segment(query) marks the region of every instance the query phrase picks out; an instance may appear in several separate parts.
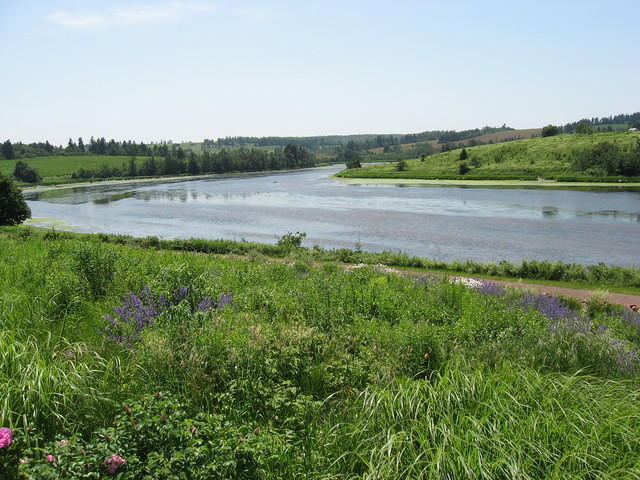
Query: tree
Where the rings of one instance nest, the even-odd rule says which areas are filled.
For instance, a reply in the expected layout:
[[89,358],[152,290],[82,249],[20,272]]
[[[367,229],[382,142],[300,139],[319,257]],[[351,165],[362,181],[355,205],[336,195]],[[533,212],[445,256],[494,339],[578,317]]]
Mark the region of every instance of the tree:
[[36,183],[42,180],[41,176],[39,174],[33,167],[29,166],[26,162],[22,161],[18,161],[15,165],[13,175],[16,179],[24,182],[31,183]]
[[577,124],[575,131],[578,134],[589,134],[593,133],[593,130],[592,125],[586,122],[581,122]]
[[459,159],[462,160],[466,160],[468,157],[468,153],[466,149],[464,147],[460,153]]
[[0,225],[16,225],[31,217],[31,212],[23,197],[22,192],[15,185],[11,179],[0,174]]
[[553,136],[557,135],[559,133],[559,129],[557,126],[553,125],[550,124],[542,128],[542,134],[541,132],[542,137],[546,137]]
[[15,153],[13,147],[13,146],[10,140],[6,140],[2,145],[1,151],[4,158],[9,160],[15,158]]
[[346,162],[346,168],[349,169],[357,168],[361,168],[362,164],[361,166],[360,155],[356,152],[351,152],[350,158]]
[[460,163],[459,167],[459,171],[460,175],[464,175],[467,173],[471,170],[470,168],[467,164],[463,162],[464,163]]
[[187,166],[187,170],[190,175],[196,175],[200,173],[200,167],[197,160],[196,156],[192,151],[189,155],[189,157]]
[[79,151],[83,153],[85,152],[85,148],[82,137],[79,137],[78,140],[77,146]]
[[395,167],[396,170],[399,171],[403,171],[407,169],[407,163],[405,160],[401,160],[399,161],[398,161]]
[[135,156],[132,156],[129,160],[128,167],[127,165],[126,171],[126,175],[130,177],[134,177],[138,175],[138,170]]

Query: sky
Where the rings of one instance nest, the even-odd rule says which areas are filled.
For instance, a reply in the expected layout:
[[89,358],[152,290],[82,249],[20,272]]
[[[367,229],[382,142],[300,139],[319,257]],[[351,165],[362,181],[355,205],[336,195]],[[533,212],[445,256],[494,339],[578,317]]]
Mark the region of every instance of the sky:
[[366,133],[406,133],[430,130],[456,130],[505,124],[515,128],[530,128],[599,116],[640,111],[640,0],[473,1],[225,0],[164,1],[156,0],[0,0],[0,138],[26,142],[47,140],[65,145],[69,137],[91,136],[142,141],[192,141],[229,136],[294,136]]

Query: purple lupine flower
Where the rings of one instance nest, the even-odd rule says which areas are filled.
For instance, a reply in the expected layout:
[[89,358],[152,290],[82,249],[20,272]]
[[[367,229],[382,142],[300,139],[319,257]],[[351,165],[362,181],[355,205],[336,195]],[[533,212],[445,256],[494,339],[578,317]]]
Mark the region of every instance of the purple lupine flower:
[[217,305],[217,309],[221,309],[233,303],[233,294],[232,292],[228,292],[220,295]]
[[[113,341],[126,347],[130,347],[132,342],[138,337],[144,329],[154,324],[156,319],[171,307],[180,303],[188,297],[188,287],[181,286],[173,291],[171,298],[164,294],[155,295],[149,286],[145,286],[138,295],[132,292],[122,297],[122,305],[113,307],[114,315],[106,315],[102,317],[110,323],[105,329],[106,335]],[[219,308],[232,303],[232,293],[223,293],[217,304],[209,297],[203,297],[197,305],[196,310],[201,311],[209,310],[215,307]]]
[[[129,346],[132,340],[138,337],[143,330],[154,323],[155,319],[159,316],[171,306],[165,295],[154,295],[150,287],[146,285],[139,295],[132,292],[122,297],[122,305],[113,307],[113,311],[115,315],[105,315],[103,318],[107,320],[110,325],[105,330],[105,332],[111,340],[125,346]],[[172,304],[179,303],[181,299]],[[127,333],[123,335],[123,330]]]
[[580,317],[578,313],[572,310],[556,297],[544,295],[537,295],[525,294],[520,299],[520,304],[527,309],[535,309],[537,310],[551,320],[578,318]]
[[487,281],[485,280],[481,280],[481,285],[478,289],[479,292],[485,294],[497,296],[503,296],[505,293],[505,289],[500,285],[496,283]]
[[202,298],[197,307],[197,311],[206,311],[211,309],[214,308],[214,303],[212,299],[211,298],[207,296]]
[[622,312],[622,318],[629,323],[634,326],[638,328],[640,328],[640,313],[634,311],[630,309],[625,308]]
[[175,303],[178,303],[186,298],[188,293],[188,288],[185,286],[181,286],[173,292],[174,298]]

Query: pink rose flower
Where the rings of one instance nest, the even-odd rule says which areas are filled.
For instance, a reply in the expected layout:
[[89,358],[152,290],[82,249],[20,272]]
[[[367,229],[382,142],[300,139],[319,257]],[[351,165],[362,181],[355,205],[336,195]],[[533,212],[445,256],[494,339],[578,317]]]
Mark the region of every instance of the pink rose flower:
[[69,443],[68,440],[64,439],[62,440],[60,440],[59,443],[61,446],[64,446],[68,444]]
[[107,471],[109,475],[115,475],[121,466],[126,463],[126,460],[118,455],[114,455],[105,459],[104,463],[107,467]]
[[13,441],[13,433],[11,429],[9,428],[0,428],[0,448],[5,448],[9,446]]
[[45,457],[48,462],[53,463],[57,460],[56,459],[54,455],[50,454],[49,454]]

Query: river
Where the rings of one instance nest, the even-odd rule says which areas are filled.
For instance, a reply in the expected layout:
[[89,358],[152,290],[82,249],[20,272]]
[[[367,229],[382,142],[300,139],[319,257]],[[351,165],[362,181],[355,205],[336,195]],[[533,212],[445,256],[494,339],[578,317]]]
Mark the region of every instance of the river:
[[347,184],[330,176],[343,167],[330,166],[291,172],[243,175],[183,181],[171,180],[103,185],[99,184],[37,192],[25,192],[36,225],[64,224],[73,231],[115,233],[139,236],[220,238],[275,243],[278,236],[290,231],[306,232],[305,246],[361,248],[372,251],[392,250],[446,261],[469,259],[481,261],[540,259],[587,264],[602,263],[640,267],[640,193],[632,191],[586,191],[566,189],[411,186],[369,183],[358,185]]

